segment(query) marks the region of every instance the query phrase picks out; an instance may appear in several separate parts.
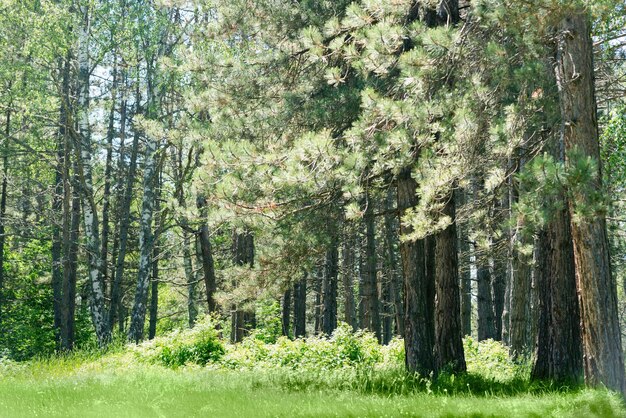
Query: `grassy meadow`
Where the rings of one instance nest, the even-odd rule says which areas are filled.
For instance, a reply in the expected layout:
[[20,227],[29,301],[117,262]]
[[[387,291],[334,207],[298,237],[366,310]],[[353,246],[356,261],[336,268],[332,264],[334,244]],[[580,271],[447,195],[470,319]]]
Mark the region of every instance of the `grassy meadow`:
[[209,324],[186,331],[176,332],[136,346],[119,344],[104,354],[95,350],[83,350],[69,355],[38,359],[22,363],[0,360],[0,417],[397,417],[626,417],[626,409],[620,397],[607,391],[529,382],[527,364],[510,361],[505,345],[492,341],[477,343],[470,338],[464,340],[469,373],[457,376],[444,374],[435,380],[407,375],[403,369],[403,347],[401,339],[381,347],[369,333],[353,333],[342,325],[330,339],[314,337],[292,341],[282,337],[269,343],[253,336],[235,346],[224,344]]

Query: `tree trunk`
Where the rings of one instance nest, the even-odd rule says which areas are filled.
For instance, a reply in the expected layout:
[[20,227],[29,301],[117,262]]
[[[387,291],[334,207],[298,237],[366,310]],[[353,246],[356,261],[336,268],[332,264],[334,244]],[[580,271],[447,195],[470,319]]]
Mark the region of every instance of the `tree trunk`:
[[393,319],[395,323],[395,333],[402,336],[404,332],[404,320],[401,291],[402,287],[402,278],[398,264],[398,259],[396,247],[398,233],[397,220],[393,212],[395,208],[394,202],[395,196],[394,197],[395,189],[390,187],[388,191],[385,203],[385,208],[386,212],[385,219],[385,237],[387,252],[387,258],[389,289],[389,301],[392,305],[389,313],[393,315]]
[[[428,284],[424,266],[424,240],[400,242],[400,249],[403,271],[404,319],[405,331],[404,339],[405,349],[405,362],[407,370],[411,372],[417,372],[424,377],[436,372],[436,363],[434,353],[434,319],[430,305],[434,302],[428,290],[434,286],[433,282]],[[417,184],[411,175],[411,169],[406,169],[399,176],[397,183],[397,195],[400,220],[400,235],[410,234],[414,229],[401,220],[408,209],[417,205],[418,201],[416,193]]]
[[159,242],[160,241],[161,231],[165,222],[164,216],[160,208],[160,204],[162,181],[162,171],[156,175],[155,182],[156,193],[155,200],[155,212],[157,213],[158,217],[155,223],[154,243],[153,247],[151,285],[150,298],[149,323],[149,333],[148,338],[153,339],[156,335],[156,327],[158,319],[158,302],[159,280],[159,259],[161,258]]
[[[129,230],[131,221],[130,217],[130,213],[132,201],[133,189],[136,173],[140,134],[137,128],[135,129],[127,175],[119,210],[119,246],[115,268],[115,273],[111,291],[111,297],[109,323],[112,328],[117,318],[122,325],[125,319],[117,316],[123,311],[121,304],[121,287],[123,280]],[[138,87],[135,96],[135,113],[139,115],[141,97]],[[124,154],[120,154],[120,168],[125,165],[124,158]],[[125,110],[121,116],[121,126],[125,126]],[[126,109],[124,105],[122,109]],[[120,332],[124,331],[120,328]]]
[[367,329],[374,332],[379,342],[382,341],[380,325],[381,325],[380,318],[379,302],[377,280],[377,260],[375,230],[374,202],[368,191],[366,196],[364,216],[365,230],[365,261],[363,300],[361,304],[364,310],[363,319],[363,328]]
[[528,329],[527,324],[530,319],[529,303],[530,293],[531,269],[531,257],[524,253],[520,247],[524,244],[521,237],[524,226],[523,221],[519,220],[517,225],[510,244],[512,249],[511,268],[510,299],[510,317],[509,334],[511,354],[516,357],[526,354],[529,350],[528,341]]
[[[459,254],[460,260],[459,265],[461,309],[461,327],[463,335],[471,335],[471,319],[472,313],[471,290],[471,279],[470,256],[470,245],[468,233],[468,227],[464,225],[458,228],[459,232]],[[465,200],[465,192],[461,191],[457,194],[459,199],[459,203],[463,204]]]
[[502,324],[505,299],[506,285],[506,264],[504,263],[502,258],[496,255],[492,260],[493,269],[492,272],[492,286],[493,298],[494,320],[495,332],[493,337],[495,340],[502,341]]
[[152,226],[152,220],[154,211],[155,199],[155,155],[157,144],[155,139],[148,137],[146,142],[142,205],[140,221],[140,232],[139,241],[140,253],[139,268],[134,302],[131,317],[131,321],[128,339],[137,343],[143,339],[148,291],[152,258],[153,245],[154,241]]
[[108,281],[108,270],[109,248],[108,250],[110,228],[109,217],[111,191],[113,151],[113,142],[115,135],[114,127],[115,118],[116,96],[118,80],[117,71],[117,61],[113,69],[113,78],[111,94],[111,108],[109,114],[109,118],[107,132],[107,143],[105,165],[102,216],[102,233],[101,240],[102,244],[101,251],[103,261],[102,272],[102,282],[105,295]]
[[[10,132],[11,118],[11,112],[9,108],[6,113],[5,138],[3,142],[3,172],[0,200],[0,332],[5,332],[2,327],[4,304],[4,283],[5,279],[4,274],[4,257],[6,238],[6,213],[8,185],[8,148]],[[57,321],[56,310],[55,312],[55,326]],[[54,289],[56,301],[56,286]],[[53,285],[55,278],[53,275]]]
[[297,338],[306,336],[306,287],[307,274],[305,273],[303,278],[296,282],[294,286],[294,337]]
[[436,332],[436,342],[435,347],[439,370],[446,368],[455,373],[466,371],[466,366],[462,341],[462,334],[460,312],[460,301],[458,267],[458,256],[455,205],[454,194],[450,193],[443,209],[443,215],[451,218],[451,224],[445,229],[436,234],[435,264],[436,300],[435,328]]
[[488,264],[487,266],[484,260],[477,259],[476,264],[477,290],[477,307],[478,317],[477,326],[478,340],[481,341],[495,337],[495,330],[492,289],[491,276]]
[[188,324],[190,328],[194,327],[198,312],[196,302],[196,280],[193,271],[192,257],[190,247],[190,240],[188,231],[183,231],[183,257],[184,269],[187,282],[188,298],[187,302],[188,312]]
[[[580,315],[576,284],[574,257],[568,210],[566,206],[556,211],[554,218],[549,222],[545,230],[540,233],[537,262],[538,307],[539,313],[535,361],[531,375],[533,379],[545,379],[568,383],[579,383],[583,375],[583,358],[579,319]],[[566,201],[565,196],[561,196],[562,201]]]
[[574,153],[580,154],[581,158],[591,158],[598,164],[588,184],[570,184],[572,197],[569,201],[569,206],[575,265],[575,273],[580,296],[585,379],[588,385],[604,385],[623,394],[626,392],[622,346],[618,316],[616,288],[611,271],[605,216],[603,211],[594,211],[593,215],[581,219],[580,212],[594,202],[589,201],[594,191],[602,190],[601,177],[593,66],[593,47],[590,31],[590,18],[585,10],[576,10],[563,17],[559,24],[556,74],[561,106],[562,124],[561,132],[565,145],[566,163],[570,165],[579,163]]
[[197,206],[200,211],[201,223],[199,234],[199,247],[200,251],[199,254],[202,266],[205,286],[206,299],[209,313],[214,313],[217,309],[217,305],[214,296],[216,289],[216,281],[215,270],[209,231],[206,221],[206,207],[207,203],[205,197],[197,197]]
[[289,337],[290,333],[290,322],[291,300],[291,286],[283,293],[281,311],[281,321],[282,335],[288,337]]
[[[235,265],[242,266],[248,265],[251,269],[254,265],[254,239],[252,233],[246,231],[242,233],[233,233],[233,261]],[[231,309],[231,342],[236,343],[241,342],[246,334],[254,324],[255,320],[253,312],[249,312],[241,309],[235,305]]]
[[313,289],[315,297],[314,316],[314,328],[315,334],[321,333],[322,319],[322,284],[323,278],[320,273],[320,269],[316,268],[313,275],[314,284],[313,285]]
[[342,272],[342,281],[344,293],[344,321],[351,326],[354,331],[357,328],[356,319],[354,292],[354,273],[356,270],[354,249],[356,240],[353,233],[347,229],[349,229],[348,224],[344,224],[344,236],[342,252],[343,259]]
[[90,86],[89,35],[90,22],[88,6],[81,9],[82,15],[82,23],[79,27],[78,42],[79,87],[78,92],[78,110],[77,115],[79,136],[77,149],[80,159],[81,183],[85,232],[89,265],[90,299],[92,321],[95,329],[99,346],[106,346],[111,339],[111,334],[104,301],[104,291],[102,287],[102,269],[103,263],[100,244],[98,213],[94,197],[92,173],[92,151],[91,134],[89,118],[89,90]]
[[337,287],[338,265],[338,240],[334,236],[326,253],[325,266],[323,280],[323,305],[322,332],[327,335],[331,335],[337,326]]

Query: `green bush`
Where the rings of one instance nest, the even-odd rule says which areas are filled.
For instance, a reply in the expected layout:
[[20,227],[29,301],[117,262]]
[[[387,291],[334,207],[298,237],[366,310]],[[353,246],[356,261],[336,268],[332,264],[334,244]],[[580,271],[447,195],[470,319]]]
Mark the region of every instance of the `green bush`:
[[500,382],[504,382],[528,377],[528,365],[524,363],[516,363],[509,357],[509,348],[501,342],[490,339],[479,342],[468,336],[464,340],[464,349],[468,373],[473,374],[480,375],[484,378]]
[[285,337],[281,337],[273,344],[265,343],[253,335],[245,339],[241,344],[229,346],[221,364],[229,368],[263,368],[284,367],[300,370],[333,370],[347,367],[368,366],[373,366],[387,360],[394,361],[398,358],[398,345],[380,346],[372,333],[363,331],[352,332],[351,327],[342,322],[330,337],[316,336],[303,339],[290,340]]
[[203,366],[219,360],[225,352],[225,348],[219,337],[213,321],[208,317],[199,321],[193,329],[176,330],[168,334],[132,347],[133,351],[139,359],[173,368],[179,367],[188,364],[195,364]]

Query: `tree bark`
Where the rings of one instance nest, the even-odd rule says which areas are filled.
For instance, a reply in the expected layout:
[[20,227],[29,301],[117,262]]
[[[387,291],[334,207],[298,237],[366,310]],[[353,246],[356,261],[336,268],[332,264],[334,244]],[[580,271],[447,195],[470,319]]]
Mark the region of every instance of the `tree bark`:
[[[579,319],[580,315],[576,284],[574,257],[568,209],[566,205],[557,210],[553,218],[539,235],[539,245],[537,251],[537,265],[538,305],[539,314],[535,360],[531,376],[534,379],[544,379],[567,383],[580,383],[583,375],[583,358]],[[564,194],[559,200],[566,201]]]
[[[468,231],[468,227],[464,225],[458,228],[459,234],[459,254],[460,260],[459,264],[460,286],[461,310],[461,327],[463,335],[471,335],[471,317],[472,313],[471,290],[470,246]],[[460,205],[464,204],[465,198],[465,192],[461,191],[457,194]]]
[[283,294],[282,298],[281,311],[281,327],[283,336],[289,337],[290,333],[290,322],[291,300],[291,296],[292,290],[290,286]]
[[593,217],[579,217],[580,208],[593,203],[589,201],[593,191],[602,190],[595,95],[593,64],[593,47],[590,31],[590,18],[586,10],[569,10],[558,25],[558,43],[556,62],[556,75],[559,92],[562,121],[561,133],[565,146],[567,165],[577,164],[575,153],[579,153],[582,158],[590,158],[598,164],[588,184],[571,184],[569,205],[576,277],[580,299],[585,380],[588,385],[604,385],[623,394],[626,393],[623,356],[618,314],[616,289],[610,263],[605,214],[602,210],[594,211]]
[[[412,241],[403,240],[400,244],[400,250],[403,272],[404,317],[405,333],[404,337],[405,351],[405,362],[407,370],[411,372],[417,372],[423,376],[428,376],[432,373],[436,373],[436,363],[434,353],[434,319],[430,306],[433,302],[433,295],[429,294],[428,289],[435,287],[433,283],[427,283],[427,276],[425,275],[424,240]],[[400,235],[410,234],[413,230],[411,226],[403,222],[402,218],[408,209],[417,205],[418,201],[416,193],[417,185],[416,181],[412,178],[410,168],[401,172],[397,181],[397,192],[398,208],[400,219]]]
[[201,224],[199,232],[199,236],[200,250],[199,254],[202,266],[205,286],[205,293],[209,313],[214,313],[217,309],[217,305],[214,296],[216,289],[216,280],[214,263],[209,231],[206,221],[206,210],[207,202],[204,197],[197,197],[197,206],[200,212]]
[[354,272],[356,271],[355,256],[354,249],[356,240],[353,233],[347,229],[350,228],[345,223],[342,253],[343,260],[342,264],[342,281],[344,293],[344,321],[349,324],[355,331],[357,327],[356,320],[356,312],[354,294]]
[[[5,137],[3,143],[3,160],[2,183],[0,195],[0,332],[5,332],[3,328],[4,292],[4,284],[5,280],[4,271],[4,258],[6,238],[6,214],[8,183],[8,149],[11,121],[11,113],[10,108],[6,111],[5,130]],[[54,290],[55,301],[56,299],[56,292],[57,290],[55,285]],[[55,312],[55,326],[57,319],[56,310]],[[53,286],[55,277],[53,275]]]
[[323,287],[322,291],[323,295],[322,332],[327,335],[331,335],[337,326],[337,288],[338,266],[338,241],[336,237],[332,237],[329,247],[326,253],[325,266],[323,278]]
[[453,193],[450,193],[444,206],[442,215],[450,217],[451,223],[447,228],[436,234],[435,264],[436,304],[435,326],[436,334],[435,347],[439,370],[446,369],[454,373],[464,372],[466,368],[462,338],[458,265],[458,255],[455,204]]
[[295,283],[294,288],[294,337],[297,338],[306,336],[306,288],[307,274],[304,272],[304,277]]
[[[120,324],[124,324],[124,320],[119,313],[123,311],[121,304],[121,286],[123,281],[125,262],[127,250],[128,234],[131,222],[130,213],[132,201],[133,189],[136,173],[140,134],[139,130],[136,128],[134,132],[133,141],[131,148],[131,152],[126,181],[123,191],[123,196],[119,210],[119,246],[115,268],[115,273],[111,291],[111,297],[109,323],[111,327],[119,318]],[[139,115],[140,109],[141,96],[138,87],[135,96],[135,113]],[[124,158],[124,154],[120,154],[120,168],[125,165]],[[121,126],[125,126],[125,110],[121,116]],[[126,109],[124,105],[122,109]]]
[[[235,265],[242,266],[248,265],[251,269],[254,265],[254,239],[252,233],[246,231],[242,233],[233,232],[233,261]],[[241,342],[254,324],[255,320],[253,312],[249,312],[241,309],[235,305],[231,309],[231,342],[236,343]]]
[[183,257],[184,269],[187,282],[188,300],[187,298],[188,316],[188,322],[189,328],[193,328],[195,324],[198,312],[196,301],[196,280],[193,271],[192,255],[191,255],[189,234],[187,231],[183,231]]
[[102,286],[102,269],[103,263],[100,245],[99,224],[97,207],[94,198],[92,168],[92,151],[91,132],[89,118],[90,61],[89,56],[89,39],[90,19],[89,8],[86,6],[81,8],[82,22],[79,27],[78,44],[79,85],[78,94],[78,110],[77,115],[79,136],[77,149],[80,159],[81,187],[82,191],[84,223],[89,265],[90,299],[91,316],[99,346],[105,346],[111,341],[111,334],[106,311],[104,293]]

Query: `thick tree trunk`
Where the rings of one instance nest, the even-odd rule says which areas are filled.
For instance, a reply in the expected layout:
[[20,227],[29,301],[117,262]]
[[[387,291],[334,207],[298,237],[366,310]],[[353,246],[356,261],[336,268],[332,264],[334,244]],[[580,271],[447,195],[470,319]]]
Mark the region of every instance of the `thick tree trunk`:
[[331,335],[337,326],[337,288],[338,266],[338,240],[334,236],[326,253],[325,266],[323,280],[323,305],[322,332],[327,335]]
[[[583,358],[579,319],[580,315],[576,284],[574,257],[568,210],[564,207],[556,212],[554,217],[540,234],[537,252],[537,265],[538,305],[539,315],[535,361],[532,372],[532,379],[546,379],[569,383],[579,383],[583,375]],[[565,196],[561,196],[565,202]]]
[[[406,356],[405,361],[407,370],[426,376],[436,372],[436,363],[434,353],[435,328],[431,305],[434,301],[428,289],[434,288],[434,283],[427,283],[427,276],[425,275],[424,240],[417,241],[401,241],[400,249],[403,271],[404,319],[405,331],[404,339]],[[397,181],[397,195],[400,220],[400,235],[410,234],[413,230],[411,226],[406,224],[402,219],[408,209],[416,206],[418,202],[416,192],[417,184],[411,175],[411,169],[402,171]]]
[[558,45],[556,73],[560,99],[562,122],[561,132],[565,146],[567,164],[578,164],[576,153],[580,154],[580,158],[592,158],[598,165],[588,184],[570,184],[572,197],[569,202],[576,277],[580,296],[585,380],[590,386],[602,384],[621,393],[626,393],[623,356],[617,306],[616,288],[611,271],[605,216],[603,211],[594,211],[592,216],[580,218],[581,207],[588,209],[593,192],[602,189],[600,163],[593,66],[593,45],[590,33],[590,18],[586,10],[570,11],[559,23]]
[[282,335],[288,337],[290,336],[290,318],[291,308],[292,290],[290,286],[283,294],[281,302],[281,323]]
[[441,214],[450,218],[452,222],[446,229],[436,234],[435,266],[436,300],[435,329],[436,336],[435,345],[439,370],[446,368],[455,373],[466,371],[466,366],[462,341],[462,334],[460,312],[460,300],[458,266],[458,255],[455,206],[454,195],[450,193]]
[[305,273],[303,278],[296,282],[294,286],[294,337],[297,338],[306,336],[306,291],[307,287],[306,283],[307,279],[307,274]]
[[111,341],[111,334],[105,306],[104,290],[102,286],[102,272],[103,262],[100,245],[98,212],[94,197],[92,171],[92,148],[89,115],[90,62],[89,57],[89,33],[90,23],[88,6],[81,9],[82,15],[82,22],[79,27],[78,44],[79,85],[78,94],[78,110],[77,115],[79,136],[77,149],[80,159],[81,186],[85,232],[89,265],[90,299],[91,316],[99,346],[105,346]]

